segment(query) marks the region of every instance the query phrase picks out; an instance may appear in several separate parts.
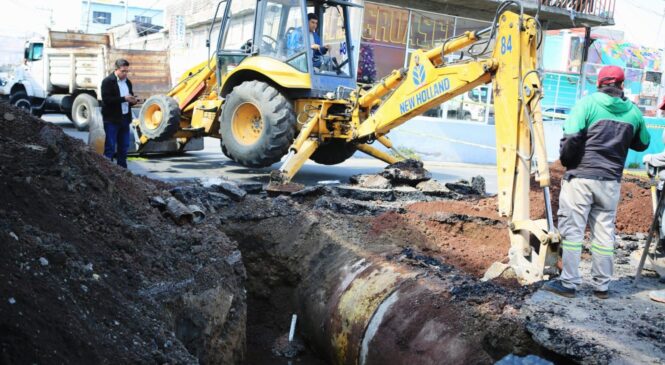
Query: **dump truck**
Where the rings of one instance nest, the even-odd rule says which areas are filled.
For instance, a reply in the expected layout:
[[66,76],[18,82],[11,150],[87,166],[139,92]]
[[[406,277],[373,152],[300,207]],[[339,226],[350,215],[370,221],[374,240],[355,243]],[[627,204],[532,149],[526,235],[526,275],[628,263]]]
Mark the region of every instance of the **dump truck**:
[[64,113],[80,131],[88,128],[93,110],[99,106],[101,98],[101,80],[114,70],[113,64],[117,58],[127,58],[131,64],[131,71],[129,77],[134,85],[134,93],[143,98],[168,91],[171,86],[168,51],[153,51],[117,49],[113,45],[113,37],[109,34],[90,34],[54,31],[50,30],[44,38],[30,40],[26,43],[24,51],[24,63],[15,69],[0,92],[6,96],[12,104],[39,116],[45,113]]
[[[394,128],[459,95],[491,82],[496,132],[499,215],[508,217],[511,241],[510,264],[523,283],[541,280],[547,271],[556,269],[560,236],[554,227],[549,189],[550,180],[545,147],[540,102],[543,96],[541,79],[537,65],[537,49],[544,36],[538,18],[524,14],[521,2],[509,1],[500,4],[490,27],[453,36],[433,49],[412,51],[409,66],[394,71],[376,84],[365,87],[356,85],[353,36],[349,32],[350,12],[359,5],[343,0],[224,0],[217,5],[210,29],[219,23],[221,30],[215,46],[211,58],[187,70],[168,94],[151,96],[142,107],[138,120],[141,143],[175,137],[185,141],[202,135],[220,138],[222,153],[244,166],[268,166],[285,158],[280,168],[272,172],[268,189],[276,192],[292,190],[291,179],[308,159],[323,164],[339,164],[359,150],[388,163],[396,163],[398,158],[371,145],[376,142],[388,148],[393,148],[387,134]],[[532,167],[545,199],[546,219],[529,218],[529,192]],[[446,56],[463,50],[472,58],[446,63]],[[322,40],[320,45],[312,44],[311,30],[317,31]],[[251,32],[240,32],[252,19],[259,19]],[[307,21],[307,12],[314,12],[319,22]],[[313,51],[328,45],[325,56]]]

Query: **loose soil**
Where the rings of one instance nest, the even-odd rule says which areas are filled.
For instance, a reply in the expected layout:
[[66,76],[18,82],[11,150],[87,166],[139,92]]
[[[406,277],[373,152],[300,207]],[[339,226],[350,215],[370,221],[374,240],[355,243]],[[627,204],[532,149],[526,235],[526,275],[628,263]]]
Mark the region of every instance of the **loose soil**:
[[[636,177],[624,174],[621,186],[621,199],[619,203],[617,211],[616,228],[617,233],[624,234],[632,234],[640,232],[648,232],[652,217],[652,205],[648,179],[644,178]],[[558,201],[561,184],[561,180],[565,172],[565,167],[558,161],[550,165],[552,206],[554,214],[555,224],[557,220],[556,212],[558,209]],[[545,217],[544,200],[542,191],[536,182],[532,180],[530,197],[531,211],[532,215],[536,217]]]
[[244,353],[246,309],[244,286],[244,269],[237,246],[211,220],[197,226],[178,226],[149,204],[149,198],[159,195],[169,196],[168,185],[135,176],[93,153],[81,142],[68,137],[58,128],[1,103],[0,108],[0,213],[0,231],[3,253],[0,258],[0,364],[34,363],[230,363],[239,361]]

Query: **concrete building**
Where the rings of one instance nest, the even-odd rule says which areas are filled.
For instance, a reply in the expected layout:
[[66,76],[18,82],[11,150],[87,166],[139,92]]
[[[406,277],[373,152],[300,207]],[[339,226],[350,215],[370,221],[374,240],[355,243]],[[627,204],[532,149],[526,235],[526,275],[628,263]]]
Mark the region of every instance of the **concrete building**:
[[81,20],[79,29],[86,33],[104,33],[110,28],[133,21],[158,26],[164,26],[163,10],[155,8],[142,1],[130,0],[81,0]]
[[162,51],[167,49],[169,45],[167,34],[163,29],[163,27],[145,23],[141,23],[136,21],[128,22],[108,29],[108,33],[113,34],[114,46],[121,49],[142,50],[149,50]]

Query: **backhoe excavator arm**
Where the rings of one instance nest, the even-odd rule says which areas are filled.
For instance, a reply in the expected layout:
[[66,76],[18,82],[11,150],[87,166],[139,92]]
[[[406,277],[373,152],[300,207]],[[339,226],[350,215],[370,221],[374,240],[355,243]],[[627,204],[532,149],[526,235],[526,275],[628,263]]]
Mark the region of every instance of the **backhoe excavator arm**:
[[[510,218],[511,241],[510,263],[519,278],[526,283],[542,279],[544,267],[556,264],[557,254],[553,244],[560,239],[553,225],[549,189],[550,179],[545,146],[540,104],[542,89],[537,67],[537,49],[541,34],[537,19],[522,13],[520,5],[520,14],[504,10],[510,5],[520,4],[510,0],[499,7],[492,27],[478,32],[469,32],[444,42],[443,46],[427,51],[412,52],[409,68],[395,71],[369,90],[347,102],[352,106],[351,135],[346,137],[347,142],[358,143],[376,139],[385,145],[383,139],[390,130],[436,106],[481,85],[492,82],[495,116],[499,214]],[[274,180],[288,181],[316,149],[319,144],[330,138],[344,138],[343,128],[324,128],[321,122],[328,117],[321,107],[321,112],[313,116],[293,144],[289,156],[279,172],[273,175]],[[529,219],[529,189],[531,166],[537,162],[536,179],[544,190],[547,219],[534,221]],[[444,64],[445,55],[462,50],[472,45],[495,41],[493,52],[489,58]],[[537,252],[530,244],[531,233],[538,239]],[[386,161],[391,160],[374,155]]]

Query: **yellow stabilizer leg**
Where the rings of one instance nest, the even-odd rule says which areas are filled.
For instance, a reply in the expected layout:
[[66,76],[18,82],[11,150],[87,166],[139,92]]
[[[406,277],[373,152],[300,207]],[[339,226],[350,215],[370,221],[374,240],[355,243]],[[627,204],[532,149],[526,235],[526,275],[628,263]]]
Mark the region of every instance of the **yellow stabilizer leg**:
[[317,129],[319,121],[319,117],[320,116],[316,115],[309,120],[303,127],[300,131],[297,137],[292,144],[289,149],[289,151],[298,152],[302,147],[312,133]]
[[311,156],[315,152],[319,145],[319,141],[315,139],[307,139],[302,144],[299,150],[296,152],[292,150],[288,155],[284,163],[280,169],[272,171],[270,177],[269,190],[280,190],[275,188],[277,188],[281,185],[289,184],[294,175],[299,171],[302,166]]
[[369,145],[365,144],[361,144],[357,145],[358,150],[359,150],[369,155],[385,162],[389,164],[393,164],[400,161],[400,160],[384,152]]

